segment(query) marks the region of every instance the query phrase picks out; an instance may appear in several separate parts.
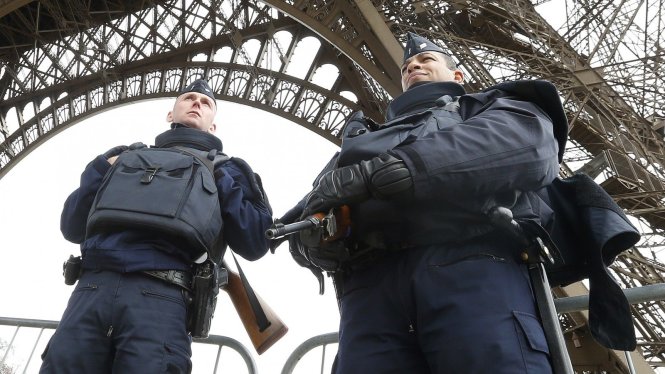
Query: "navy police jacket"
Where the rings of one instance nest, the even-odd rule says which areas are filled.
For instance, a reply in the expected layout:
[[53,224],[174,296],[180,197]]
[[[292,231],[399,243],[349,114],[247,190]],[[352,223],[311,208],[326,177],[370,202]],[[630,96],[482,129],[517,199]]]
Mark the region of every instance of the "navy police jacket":
[[[547,211],[533,192],[547,185],[557,177],[567,125],[555,87],[546,81],[524,81],[492,87],[480,93],[466,94],[462,86],[453,82],[432,82],[413,87],[392,101],[388,109],[387,121],[379,126],[362,117],[362,113],[355,114],[344,128],[341,149],[332,165],[345,166],[388,152],[403,160],[413,175],[415,196],[407,201],[370,199],[351,208],[355,240],[375,247],[432,244],[469,239],[495,230],[484,213],[497,204],[511,209],[516,217],[540,221]],[[515,90],[515,84],[524,86],[539,95],[523,95],[524,89]]]
[[[66,239],[72,242],[81,244],[84,269],[102,269],[123,272],[129,272],[145,270],[190,270],[191,262],[177,243],[139,231],[128,230],[85,237],[87,216],[106,172],[112,167],[103,156],[99,156],[88,164],[81,176],[80,185],[66,200],[61,216],[61,231]],[[268,202],[256,197],[242,169],[232,159],[217,167],[224,168],[216,182],[219,193],[221,208],[224,224],[223,238],[233,250],[244,258],[250,260],[258,259],[268,251],[269,244],[263,232],[272,224],[272,212]]]
[[[580,175],[564,179],[557,178],[567,138],[567,120],[555,87],[546,80],[501,83],[478,93],[466,94],[460,85],[450,82],[426,83],[414,87],[398,97],[390,104],[384,125],[376,124],[356,112],[345,125],[341,149],[324,170],[352,164],[388,152],[404,160],[414,178],[414,195],[412,199],[386,201],[371,199],[351,207],[353,228],[351,240],[371,247],[402,248],[415,245],[463,241],[496,230],[485,213],[495,205],[509,208],[520,223],[536,223],[524,226],[543,228],[536,235],[553,236],[548,243],[561,250],[564,260],[547,269],[554,285],[564,285],[586,278],[590,280],[590,323],[592,335],[605,347],[633,351],[635,343],[629,304],[618,285],[608,274],[606,268],[619,253],[638,242],[639,234],[609,195],[588,176]],[[301,210],[304,200],[287,215]]]

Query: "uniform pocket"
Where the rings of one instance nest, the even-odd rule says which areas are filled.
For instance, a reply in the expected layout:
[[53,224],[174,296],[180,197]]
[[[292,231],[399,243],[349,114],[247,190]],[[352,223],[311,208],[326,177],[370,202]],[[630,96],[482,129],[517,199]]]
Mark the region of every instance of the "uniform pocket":
[[187,303],[185,299],[185,295],[180,290],[176,290],[177,292],[172,295],[157,291],[149,289],[144,289],[140,292],[145,296],[175,303],[186,307]]
[[486,252],[478,252],[480,253],[460,254],[455,254],[452,256],[445,256],[439,257],[435,256],[429,260],[429,266],[434,267],[445,267],[454,265],[460,263],[464,262],[473,261],[486,260],[499,263],[505,263],[506,259],[495,254]]
[[75,287],[74,293],[90,291],[94,291],[98,289],[98,285],[97,284],[87,283],[81,283],[79,280],[79,284]]
[[41,356],[40,356],[43,361],[46,357],[50,346],[50,340],[51,342],[50,338],[49,341],[45,347],[43,352],[42,352]]
[[549,356],[549,350],[543,328],[538,319],[533,315],[526,313],[517,311],[513,311],[513,315],[515,320],[515,326],[523,356],[525,366],[528,372],[540,372],[537,370],[542,370],[543,360],[543,355]]
[[172,374],[188,374],[192,372],[191,353],[192,352],[173,344],[164,344],[164,355],[165,373]]

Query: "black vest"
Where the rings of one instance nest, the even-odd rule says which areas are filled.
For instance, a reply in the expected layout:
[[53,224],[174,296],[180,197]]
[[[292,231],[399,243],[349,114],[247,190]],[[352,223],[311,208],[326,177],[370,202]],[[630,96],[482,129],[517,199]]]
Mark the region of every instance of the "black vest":
[[222,144],[217,137],[199,130],[181,127],[169,130],[157,136],[154,149],[137,142],[121,154],[105,177],[92,205],[87,222],[87,236],[124,230],[139,230],[182,243],[181,248],[194,261],[206,253],[216,261],[221,260],[224,246],[222,236],[223,226],[215,175],[215,166],[230,159],[221,152]]
[[[354,226],[354,239],[371,246],[382,247],[394,247],[463,241],[494,231],[484,214],[480,214],[480,207],[491,203],[479,200],[459,202],[433,197],[427,201],[413,202],[386,201],[373,199],[356,205],[351,209]],[[343,130],[342,145],[338,158],[337,166],[345,166],[369,159],[415,137],[421,137],[449,126],[462,122],[457,98],[465,93],[463,87],[453,82],[443,82],[417,86],[396,98],[388,107],[387,122],[379,126],[368,119],[360,116],[354,116],[348,121]],[[533,219],[529,200],[525,193],[520,196],[510,196],[506,205]]]

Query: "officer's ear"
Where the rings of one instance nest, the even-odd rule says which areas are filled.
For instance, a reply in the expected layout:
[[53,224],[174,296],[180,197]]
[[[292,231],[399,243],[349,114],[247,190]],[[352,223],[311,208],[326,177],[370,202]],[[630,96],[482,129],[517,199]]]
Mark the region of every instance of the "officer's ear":
[[214,134],[216,131],[216,125],[217,124],[213,123],[209,126],[208,131],[209,133]]
[[462,84],[464,81],[464,75],[462,71],[458,69],[457,69],[455,70],[454,71],[454,79],[457,83]]
[[166,122],[170,123],[173,122],[173,112],[171,111],[169,111],[166,118]]

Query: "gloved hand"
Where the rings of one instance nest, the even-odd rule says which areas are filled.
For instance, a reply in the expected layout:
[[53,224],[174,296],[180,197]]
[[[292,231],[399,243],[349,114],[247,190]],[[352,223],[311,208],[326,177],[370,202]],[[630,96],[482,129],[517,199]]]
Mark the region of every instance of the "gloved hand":
[[344,241],[340,240],[332,242],[324,242],[320,241],[314,245],[310,245],[305,243],[307,235],[318,236],[315,234],[310,234],[307,232],[312,230],[305,230],[300,233],[303,251],[302,255],[307,258],[310,263],[322,270],[328,272],[334,272],[340,270],[343,264],[349,261],[350,256]]
[[289,251],[297,264],[303,267],[309,267],[311,264],[306,254],[306,249],[303,245],[298,235],[295,234],[287,236],[289,245]]
[[307,252],[306,248],[301,243],[299,235],[288,235],[289,250],[293,258],[297,264],[310,270],[315,277],[316,277],[319,284],[319,294],[324,295],[324,279],[323,274],[320,268],[314,265],[305,255]]
[[372,197],[380,199],[386,199],[396,194],[405,192],[412,189],[413,183],[411,174],[403,161],[389,154],[382,154],[367,161],[363,161],[358,164],[337,168],[326,173],[319,179],[319,183],[307,197],[305,207],[301,219],[317,212],[327,212],[330,208],[343,205],[356,203]]
[[120,155],[123,152],[129,149],[129,147],[125,145],[120,145],[110,149],[104,153],[102,154],[107,160],[111,158],[112,157]]

